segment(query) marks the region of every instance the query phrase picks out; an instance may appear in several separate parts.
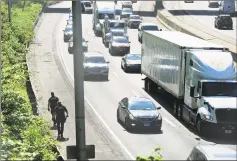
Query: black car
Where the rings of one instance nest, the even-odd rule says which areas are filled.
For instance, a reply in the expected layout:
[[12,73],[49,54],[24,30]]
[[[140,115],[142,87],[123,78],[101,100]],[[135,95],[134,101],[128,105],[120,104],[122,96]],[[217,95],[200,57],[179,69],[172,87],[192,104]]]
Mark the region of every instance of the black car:
[[[73,37],[71,37],[70,41],[69,39],[68,48],[68,52],[71,54],[73,54],[73,49],[72,51],[73,47]],[[87,42],[83,37],[82,40],[83,53],[86,52],[88,52],[88,43],[87,45],[88,40]]]
[[226,27],[230,29],[233,29],[233,23],[232,19],[230,15],[220,15],[216,17],[215,18],[214,24],[215,28],[222,29],[220,28]]
[[121,63],[121,67],[125,72],[132,71],[130,72],[137,71],[141,71],[141,54],[133,54],[129,53],[131,54],[127,54],[122,58]]
[[117,112],[117,121],[124,124],[127,130],[129,130],[133,128],[148,128],[160,131],[162,126],[162,119],[161,115],[158,110],[160,109],[160,107],[156,107],[150,99],[142,97],[133,97],[129,98],[125,97],[119,102]]
[[122,53],[122,55],[124,55],[130,52],[130,43],[126,36],[113,36],[111,39],[110,43],[109,41],[109,53],[112,54],[118,53]]
[[68,42],[71,38],[73,35],[73,30],[72,25],[68,25],[64,28],[66,29],[62,31],[64,31],[64,42]]
[[219,2],[217,1],[209,1],[208,7],[211,8],[219,8]]

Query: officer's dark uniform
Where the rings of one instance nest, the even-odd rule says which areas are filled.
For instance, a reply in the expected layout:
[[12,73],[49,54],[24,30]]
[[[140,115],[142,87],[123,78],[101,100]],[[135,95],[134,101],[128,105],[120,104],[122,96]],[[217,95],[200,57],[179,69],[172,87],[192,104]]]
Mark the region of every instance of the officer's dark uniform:
[[58,97],[55,96],[53,92],[51,92],[51,96],[48,101],[48,111],[50,106],[52,116],[52,120],[54,124],[54,127],[56,125],[56,121],[54,115],[55,111],[55,107],[57,106],[59,100]]
[[[64,128],[64,124],[66,120],[66,117],[68,117],[68,111],[66,107],[61,104],[61,102],[58,102],[58,106],[55,108],[56,116],[57,125],[58,133],[58,137],[60,137],[60,134],[62,138],[63,136]],[[67,116],[65,116],[65,111],[67,114]]]

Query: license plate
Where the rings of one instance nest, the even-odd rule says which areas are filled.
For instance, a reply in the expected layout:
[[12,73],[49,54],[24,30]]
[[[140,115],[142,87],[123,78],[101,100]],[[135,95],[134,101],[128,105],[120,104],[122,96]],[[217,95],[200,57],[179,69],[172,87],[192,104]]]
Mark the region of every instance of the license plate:
[[150,123],[144,123],[144,126],[150,126]]
[[232,130],[225,130],[225,133],[229,134],[232,133]]

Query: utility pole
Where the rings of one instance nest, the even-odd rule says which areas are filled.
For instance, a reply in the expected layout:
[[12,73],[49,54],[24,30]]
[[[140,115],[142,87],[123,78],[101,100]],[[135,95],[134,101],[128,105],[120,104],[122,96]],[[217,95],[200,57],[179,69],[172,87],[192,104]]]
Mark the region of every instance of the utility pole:
[[82,44],[82,33],[81,12],[81,2],[79,1],[72,1],[72,6],[73,26],[73,52],[74,72],[74,79],[75,99],[75,111],[76,131],[76,149],[77,161],[82,160],[87,160],[86,150],[85,139],[86,141],[85,134],[85,119],[84,98],[84,68],[83,64],[84,60]]
[[12,14],[11,10],[12,6],[11,0],[8,0],[8,14],[10,24],[12,21],[12,15],[11,12]]

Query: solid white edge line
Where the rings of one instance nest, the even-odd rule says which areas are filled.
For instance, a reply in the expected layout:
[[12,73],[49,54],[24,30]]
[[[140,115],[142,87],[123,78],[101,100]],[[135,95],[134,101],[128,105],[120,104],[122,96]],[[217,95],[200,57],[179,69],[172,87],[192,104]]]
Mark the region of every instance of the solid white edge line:
[[136,92],[132,90],[132,92],[135,96],[139,97],[139,96]]
[[118,76],[117,73],[113,72],[112,73],[116,76]]
[[[86,97],[85,95],[84,97],[85,99],[88,104],[100,120],[111,134],[122,148],[132,160],[136,160],[136,158],[134,158],[134,157],[122,143],[119,139],[109,127],[103,119],[98,113]],[[72,75],[66,65],[63,59],[62,60],[64,65],[68,73],[72,79],[74,83],[74,79]],[[63,55],[62,54],[60,44],[59,46],[59,50],[61,57],[62,59],[63,57]],[[58,46],[58,43],[57,44]]]
[[176,125],[174,124],[166,118],[163,117],[163,121],[164,120],[169,124],[174,127],[176,127]]

